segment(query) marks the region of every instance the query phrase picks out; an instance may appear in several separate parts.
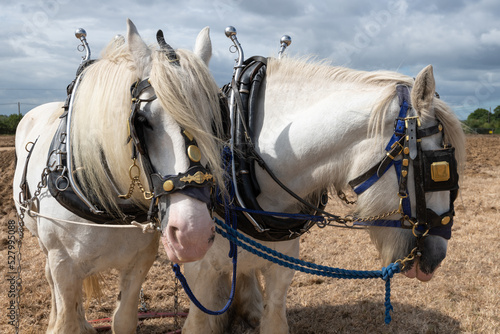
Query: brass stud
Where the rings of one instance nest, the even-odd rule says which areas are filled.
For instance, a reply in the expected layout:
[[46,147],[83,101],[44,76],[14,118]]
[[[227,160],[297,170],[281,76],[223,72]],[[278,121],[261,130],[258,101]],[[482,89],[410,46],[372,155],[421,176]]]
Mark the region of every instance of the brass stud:
[[402,176],[402,177],[406,177],[408,172],[405,170],[404,170],[401,172]]
[[188,157],[189,157],[191,161],[195,162],[199,162],[201,159],[201,152],[199,148],[195,145],[190,145],[187,150]]
[[402,164],[403,166],[407,167],[409,164],[409,160],[407,159],[403,159]]
[[443,129],[443,128],[442,124],[439,124],[438,127],[439,131],[442,131]]
[[410,150],[409,147],[405,147],[404,150],[404,154],[409,154]]
[[451,220],[452,219],[448,216],[444,217],[441,221],[442,226],[443,225],[447,225]]
[[172,191],[174,188],[174,184],[172,180],[168,180],[166,181],[165,181],[163,185],[163,189],[168,192]]

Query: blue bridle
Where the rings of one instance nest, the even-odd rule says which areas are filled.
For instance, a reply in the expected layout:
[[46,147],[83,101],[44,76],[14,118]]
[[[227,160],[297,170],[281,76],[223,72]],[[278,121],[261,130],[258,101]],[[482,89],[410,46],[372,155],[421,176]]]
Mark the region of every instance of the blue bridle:
[[[443,132],[443,125],[438,121],[437,125],[419,130],[420,122],[418,118],[411,115],[412,111],[409,94],[411,88],[401,85],[396,87],[400,105],[400,110],[394,126],[394,132],[385,148],[387,153],[383,159],[364,174],[349,182],[355,193],[359,196],[373,185],[393,166],[396,172],[399,188],[400,205],[397,213],[401,214],[401,219],[356,220],[353,225],[411,228],[416,236],[436,235],[450,240],[454,213],[453,203],[458,193],[458,178],[457,167],[453,148],[445,147],[439,150],[429,151],[423,151],[420,143],[422,138]],[[446,213],[439,215],[427,208],[425,200],[425,193],[432,191],[450,191],[450,207]],[[415,187],[416,215],[412,215],[410,196],[407,188],[408,170],[411,162],[413,164],[415,176]],[[440,166],[446,170],[448,176],[446,180],[427,174],[428,170],[439,170]],[[395,159],[401,155],[401,159]]]

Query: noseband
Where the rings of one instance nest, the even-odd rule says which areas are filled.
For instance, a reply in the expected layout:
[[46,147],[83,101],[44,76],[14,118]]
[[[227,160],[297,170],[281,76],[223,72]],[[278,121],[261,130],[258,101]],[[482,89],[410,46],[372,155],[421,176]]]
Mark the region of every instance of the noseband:
[[[438,120],[436,125],[421,129],[420,119],[414,115],[409,96],[410,87],[399,85],[396,90],[400,101],[400,111],[395,123],[394,132],[386,148],[386,156],[377,164],[360,176],[349,182],[355,193],[360,195],[378,181],[391,166],[395,167],[399,185],[398,193],[400,200],[398,212],[402,217],[398,220],[392,220],[380,219],[372,221],[363,221],[355,222],[355,225],[399,227],[412,229],[415,236],[437,235],[449,240],[451,236],[451,228],[453,224],[454,208],[453,204],[458,194],[458,179],[457,164],[454,152],[454,148],[443,144],[441,149],[435,150],[423,150],[421,144],[423,138],[437,134],[444,136],[442,124]],[[427,207],[425,196],[427,192],[450,191],[450,205],[448,211],[440,215]],[[416,214],[412,215],[410,199],[407,186],[408,180],[408,171],[411,163],[413,167],[415,188]]]

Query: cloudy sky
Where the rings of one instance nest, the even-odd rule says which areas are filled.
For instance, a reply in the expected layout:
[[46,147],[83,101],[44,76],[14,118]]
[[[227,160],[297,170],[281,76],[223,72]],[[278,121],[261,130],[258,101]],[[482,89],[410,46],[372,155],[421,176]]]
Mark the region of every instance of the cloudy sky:
[[494,109],[500,102],[500,0],[432,0],[411,1],[403,0],[378,1],[364,0],[211,0],[142,0],[138,1],[114,0],[2,0],[0,7],[0,46],[0,114],[18,113],[18,101],[23,114],[35,106],[47,102],[64,100],[66,86],[73,79],[83,54],[76,49],[80,42],[74,36],[75,29],[81,27],[86,30],[93,58],[98,57],[101,49],[117,34],[126,34],[126,18],[132,19],[147,42],[154,42],[156,31],[162,29],[169,44],[176,48],[192,48],[198,32],[205,26],[210,26],[213,46],[213,56],[210,66],[219,86],[230,81],[235,55],[229,52],[231,41],[224,36],[224,29],[229,25],[235,26],[246,56],[258,55],[276,56],[281,35],[288,34],[293,38],[287,53],[291,55],[313,55],[331,60],[332,64],[367,70],[387,69],[414,76],[429,63],[433,65],[438,91],[442,99],[451,105],[462,120],[477,107]]

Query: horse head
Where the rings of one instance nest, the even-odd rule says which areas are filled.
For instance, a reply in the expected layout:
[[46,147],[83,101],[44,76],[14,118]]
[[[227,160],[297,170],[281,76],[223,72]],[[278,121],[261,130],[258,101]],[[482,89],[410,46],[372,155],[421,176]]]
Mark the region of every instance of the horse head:
[[208,206],[211,186],[221,180],[220,151],[216,133],[220,123],[218,88],[207,67],[211,54],[211,44],[208,28],[203,29],[198,36],[194,52],[186,50],[175,50],[165,42],[161,30],[157,35],[159,46],[148,46],[142,39],[133,23],[128,19],[127,43],[114,40],[105,50],[101,59],[85,70],[82,81],[77,93],[72,134],[73,138],[76,165],[82,167],[79,177],[87,191],[89,198],[94,198],[118,217],[123,216],[123,202],[141,207],[143,212],[147,212],[149,219],[160,222],[163,243],[170,259],[175,262],[187,262],[201,259],[212,244],[215,232]]
[[218,170],[218,154],[216,142],[211,133],[213,118],[217,111],[217,88],[207,69],[211,54],[211,44],[208,28],[203,29],[197,38],[194,53],[180,50],[176,51],[165,42],[161,30],[157,36],[161,49],[152,51],[141,38],[132,22],[128,20],[128,32],[129,50],[135,64],[139,82],[146,80],[147,84],[136,95],[143,101],[138,108],[138,117],[142,123],[144,147],[150,160],[151,169],[155,171],[152,177],[154,186],[155,199],[158,204],[163,244],[170,259],[175,262],[193,261],[202,258],[211,245],[215,236],[215,229],[207,206],[210,202],[210,187],[215,176],[204,167],[210,165],[212,171]]
[[[418,120],[418,129],[440,129],[423,137],[419,143],[421,148],[418,152],[420,156],[416,158],[423,163],[420,171],[415,169],[415,163],[409,165],[408,175],[408,196],[411,200],[411,211],[414,216],[423,213],[425,222],[419,217],[415,224],[423,223],[429,225],[422,232],[415,232],[415,226],[412,230],[390,228],[370,227],[370,235],[377,246],[385,265],[391,262],[407,258],[403,268],[403,273],[410,278],[416,278],[422,281],[429,281],[446,256],[448,239],[450,238],[454,211],[452,206],[458,190],[458,184],[454,184],[450,187],[439,187],[439,183],[432,174],[434,166],[439,169],[439,165],[428,163],[424,157],[424,152],[443,152],[443,144],[454,147],[458,168],[463,168],[465,140],[459,121],[453,116],[453,111],[436,96],[433,69],[430,64],[417,75],[410,94],[410,106]],[[423,183],[434,183],[437,187],[429,191]],[[450,177],[447,169],[445,179]],[[403,165],[407,164],[402,156]],[[415,178],[416,173],[422,175]]]

